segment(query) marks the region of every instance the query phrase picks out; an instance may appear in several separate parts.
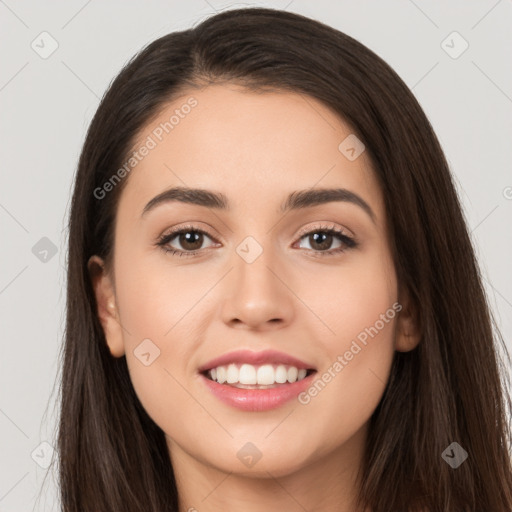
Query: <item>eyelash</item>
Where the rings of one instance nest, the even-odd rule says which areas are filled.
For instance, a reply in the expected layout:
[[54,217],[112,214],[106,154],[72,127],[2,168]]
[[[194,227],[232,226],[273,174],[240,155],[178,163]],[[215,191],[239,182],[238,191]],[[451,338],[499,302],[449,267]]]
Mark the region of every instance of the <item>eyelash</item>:
[[[308,251],[313,251],[316,257],[323,257],[334,256],[344,252],[348,249],[356,248],[358,245],[354,238],[347,236],[343,231],[338,229],[333,226],[320,226],[299,235],[299,241],[309,235],[316,233],[323,233],[336,236],[345,246],[340,247],[336,249],[327,251],[316,251],[312,249],[308,249]],[[196,255],[204,249],[200,249],[195,251],[184,251],[170,248],[166,245],[178,235],[191,232],[203,234],[214,240],[214,238],[207,232],[190,225],[181,228],[161,236],[156,243],[165,253],[169,253],[174,256],[175,255],[189,257]]]

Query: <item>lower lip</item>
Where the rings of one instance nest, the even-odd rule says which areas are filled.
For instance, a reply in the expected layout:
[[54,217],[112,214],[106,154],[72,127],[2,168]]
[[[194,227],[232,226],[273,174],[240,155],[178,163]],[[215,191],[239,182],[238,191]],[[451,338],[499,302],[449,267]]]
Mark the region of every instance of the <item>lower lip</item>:
[[260,389],[243,389],[219,383],[208,378],[204,374],[199,374],[210,391],[219,399],[228,405],[245,411],[258,412],[265,411],[277,408],[296,397],[309,386],[317,371],[315,371],[300,381],[294,383],[280,384],[274,388]]

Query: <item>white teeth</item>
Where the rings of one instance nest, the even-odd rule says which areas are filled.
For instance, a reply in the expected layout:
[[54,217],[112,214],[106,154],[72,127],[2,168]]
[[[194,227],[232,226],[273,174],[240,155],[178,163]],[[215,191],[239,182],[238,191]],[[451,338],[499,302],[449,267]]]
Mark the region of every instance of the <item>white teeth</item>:
[[275,381],[278,383],[283,383],[287,382],[287,376],[288,376],[286,368],[284,365],[279,365],[275,371]]
[[210,371],[210,375],[212,378],[212,380],[215,380],[213,375],[213,371],[216,370],[216,379],[218,383],[222,384],[226,382],[226,369],[223,365],[219,367]]
[[272,365],[268,364],[259,367],[257,371],[257,383],[261,385],[269,385],[274,384],[274,370]]
[[292,382],[290,383],[297,381],[298,373],[298,369],[295,367],[290,367],[288,370],[287,374],[287,378],[288,382]]
[[209,371],[209,375],[211,379],[221,384],[231,384],[267,386],[276,384],[293,383],[301,380],[305,378],[307,373],[307,369],[299,369],[293,366],[277,365],[266,364],[260,366],[256,366],[249,364],[230,364],[226,366],[220,366]]
[[238,382],[239,378],[239,372],[238,367],[234,364],[230,364],[227,369],[227,383],[229,384]]
[[238,379],[239,383],[248,385],[257,383],[257,379],[256,370],[254,366],[247,364],[243,364],[239,371],[239,375]]

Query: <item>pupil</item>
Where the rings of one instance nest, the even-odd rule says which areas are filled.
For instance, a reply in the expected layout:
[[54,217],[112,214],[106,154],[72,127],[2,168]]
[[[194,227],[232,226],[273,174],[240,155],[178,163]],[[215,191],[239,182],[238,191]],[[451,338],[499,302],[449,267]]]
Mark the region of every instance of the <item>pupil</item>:
[[[327,233],[321,234],[316,234],[312,235],[315,244],[320,245],[319,249],[327,249],[329,246],[332,239],[332,235]],[[321,239],[320,243],[317,239]],[[326,240],[329,243],[325,244]],[[313,248],[314,248],[313,244],[311,244]]]
[[200,248],[202,244],[202,234],[197,232],[188,232],[180,235],[180,242],[182,246],[186,249],[192,250],[192,251]]

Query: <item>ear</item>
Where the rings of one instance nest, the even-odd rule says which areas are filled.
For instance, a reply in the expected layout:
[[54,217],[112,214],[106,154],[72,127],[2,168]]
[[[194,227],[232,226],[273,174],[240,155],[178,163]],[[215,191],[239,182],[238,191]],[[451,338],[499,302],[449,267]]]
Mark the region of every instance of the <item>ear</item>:
[[95,255],[88,260],[88,269],[90,276],[96,299],[98,316],[104,331],[105,337],[111,353],[115,357],[119,357],[123,356],[125,352],[121,325],[118,314],[113,284],[110,275],[106,272],[103,260],[99,257]]
[[397,317],[395,349],[400,352],[407,352],[413,350],[419,344],[421,337],[418,312],[410,299],[409,293],[405,290],[401,289],[398,302],[403,307],[399,312]]

